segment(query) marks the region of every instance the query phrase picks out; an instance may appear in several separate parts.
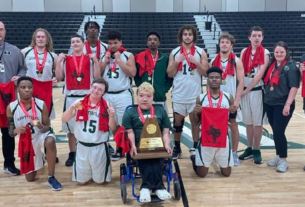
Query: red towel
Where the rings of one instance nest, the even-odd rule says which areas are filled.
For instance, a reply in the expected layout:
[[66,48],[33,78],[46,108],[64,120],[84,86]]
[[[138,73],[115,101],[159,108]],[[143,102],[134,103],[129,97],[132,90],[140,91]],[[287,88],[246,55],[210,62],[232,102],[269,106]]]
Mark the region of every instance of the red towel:
[[[181,54],[184,54],[185,58],[186,59],[188,64],[191,69],[196,69],[196,65],[193,63],[191,63],[188,57],[186,50],[183,46],[181,46],[180,51]],[[194,45],[192,45],[190,49],[190,55],[194,56],[196,49]],[[180,62],[177,69],[178,71],[182,71],[182,62]]]
[[[222,78],[225,79],[226,79],[227,74],[233,76],[235,75],[235,54],[232,52],[231,51],[228,58],[228,62],[225,69],[224,73],[222,74]],[[223,69],[222,67],[220,54],[218,54],[215,58],[213,62],[213,66]]]
[[[155,63],[152,57],[151,53],[149,49],[146,49],[146,50],[136,55],[135,58],[136,64],[137,62],[140,66],[139,76],[141,77],[145,72],[148,72],[148,75],[151,76],[155,67]],[[155,59],[156,63],[158,58],[158,53],[157,52]]]
[[83,108],[80,111],[80,108],[77,112],[76,121],[88,121],[88,109],[90,109],[100,107],[99,120],[99,130],[106,132],[110,131],[109,130],[109,119],[107,109],[108,107],[106,102],[102,97],[99,103],[94,107],[91,107],[90,101],[89,96],[90,98],[90,94],[87,94],[81,102]]
[[32,77],[33,83],[33,94],[32,96],[40,99],[44,101],[45,102],[48,109],[49,114],[50,114],[52,98],[52,89],[53,85],[52,81],[39,81],[33,78]]
[[[89,90],[91,82],[90,77],[91,72],[90,69],[90,58],[88,55],[84,55],[83,60],[83,62],[80,74],[77,74],[76,67],[73,58],[73,56],[67,56],[66,59],[66,86],[68,90]],[[80,67],[81,56],[76,56],[76,60],[79,67]],[[80,81],[78,81],[78,78],[80,78]]]
[[[245,51],[244,51],[242,59],[243,64],[244,68],[244,74],[247,74],[251,72],[253,68],[254,68],[260,65],[264,64],[264,56],[265,48],[261,45],[258,47],[257,47],[252,61],[251,62],[252,49],[252,45],[249,45]],[[252,62],[252,64],[250,63]]]
[[26,127],[26,131],[25,133],[20,135],[19,140],[18,155],[20,158],[20,168],[21,174],[25,174],[31,172],[35,170],[34,162],[34,158],[35,154],[32,143],[32,139],[31,130],[28,124]]
[[12,82],[5,83],[1,83],[0,86],[0,124],[0,128],[4,127],[8,127],[8,123],[6,113],[6,109],[8,105],[16,99],[15,86],[14,82],[10,81]]
[[127,132],[124,127],[125,126],[121,126],[116,133],[114,137],[114,139],[116,143],[116,148],[119,149],[117,148],[122,148],[122,154],[124,154],[130,151],[130,142],[128,138]]

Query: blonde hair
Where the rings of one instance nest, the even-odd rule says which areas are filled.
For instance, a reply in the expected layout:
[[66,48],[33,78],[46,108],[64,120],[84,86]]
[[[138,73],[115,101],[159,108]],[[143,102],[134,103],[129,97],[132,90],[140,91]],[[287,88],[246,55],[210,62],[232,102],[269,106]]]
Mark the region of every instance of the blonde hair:
[[50,34],[47,30],[42,28],[38,28],[33,34],[32,36],[32,40],[30,46],[31,47],[35,47],[36,45],[36,36],[39,31],[41,31],[45,33],[47,39],[46,44],[46,49],[51,52],[53,52],[53,43],[52,38]]
[[138,88],[137,93],[137,95],[139,90],[144,90],[149,92],[154,93],[154,89],[152,85],[151,84],[147,82],[143,82]]

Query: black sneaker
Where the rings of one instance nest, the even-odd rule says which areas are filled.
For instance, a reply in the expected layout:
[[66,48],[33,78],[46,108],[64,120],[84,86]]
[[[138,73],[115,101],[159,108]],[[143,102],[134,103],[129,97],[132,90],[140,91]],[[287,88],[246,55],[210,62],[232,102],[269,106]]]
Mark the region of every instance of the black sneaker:
[[70,152],[68,158],[65,163],[65,166],[69,167],[72,166],[75,160],[75,152]]
[[111,157],[112,162],[113,161],[117,161],[121,159],[123,157],[121,153],[122,152],[118,152],[118,151],[113,155]]
[[11,166],[5,167],[3,169],[3,173],[8,174],[10,174],[14,176],[20,175],[20,170],[15,167],[15,165]]
[[174,159],[179,159],[181,157],[182,151],[181,149],[177,149],[175,146],[173,150],[172,159],[176,160]]
[[249,159],[253,157],[253,152],[252,147],[247,147],[243,154],[242,153],[239,157],[240,160],[245,160]]
[[255,149],[252,150],[253,154],[253,162],[256,164],[262,164],[263,162],[261,155],[261,154],[260,150],[253,150]]

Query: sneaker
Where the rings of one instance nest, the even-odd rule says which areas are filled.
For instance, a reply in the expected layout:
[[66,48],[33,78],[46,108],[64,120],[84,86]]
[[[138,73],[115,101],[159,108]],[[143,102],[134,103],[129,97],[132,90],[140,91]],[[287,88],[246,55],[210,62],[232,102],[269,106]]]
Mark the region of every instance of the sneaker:
[[20,170],[15,167],[15,165],[7,167],[5,167],[3,169],[3,173],[8,174],[10,174],[14,176],[20,175]]
[[69,167],[72,166],[75,160],[75,152],[70,152],[68,158],[65,163],[65,166]]
[[111,156],[111,160],[113,161],[117,161],[121,159],[123,157],[121,153],[122,152],[116,152],[115,154]]
[[181,157],[182,151],[181,149],[177,149],[175,146],[173,150],[172,159],[176,160],[174,159],[179,159]]
[[140,202],[143,203],[147,203],[151,202],[151,198],[150,191],[148,188],[142,188],[140,191]]
[[279,172],[286,172],[289,167],[287,161],[286,161],[282,159],[278,162],[277,168],[276,166],[276,171]]
[[155,194],[157,195],[159,199],[164,200],[172,198],[171,197],[171,195],[167,190],[163,189],[159,189],[157,190],[156,190]]
[[190,148],[189,151],[189,156],[191,157],[196,155],[196,153],[195,148]]
[[263,162],[262,158],[261,157],[261,153],[259,149],[257,150],[252,149],[254,150],[252,150],[253,154],[253,162],[256,164],[262,164]]
[[236,151],[235,151],[231,154],[233,154],[233,159],[235,167],[236,166],[240,165],[240,162]]
[[109,143],[108,147],[109,145],[109,153],[112,154],[116,151],[114,149]]
[[278,155],[277,156],[273,158],[267,162],[267,165],[272,167],[276,167],[281,159],[280,159]]
[[51,187],[53,191],[58,191],[62,190],[62,186],[57,180],[55,177],[56,176],[52,176],[48,178],[47,185]]
[[241,160],[245,160],[249,159],[253,157],[252,147],[247,147],[243,154],[239,156],[240,161]]

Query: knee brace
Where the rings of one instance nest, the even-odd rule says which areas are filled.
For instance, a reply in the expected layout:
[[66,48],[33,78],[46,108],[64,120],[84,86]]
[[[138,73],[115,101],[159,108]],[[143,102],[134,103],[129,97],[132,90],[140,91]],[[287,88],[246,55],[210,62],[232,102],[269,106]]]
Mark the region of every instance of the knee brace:
[[175,132],[179,133],[183,131],[183,126],[175,126],[175,124],[173,128],[175,129]]

